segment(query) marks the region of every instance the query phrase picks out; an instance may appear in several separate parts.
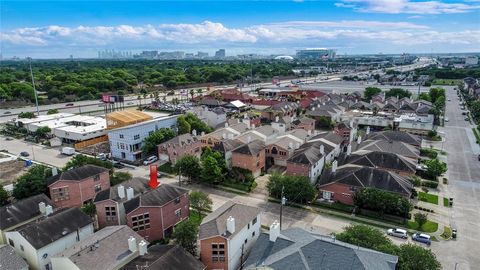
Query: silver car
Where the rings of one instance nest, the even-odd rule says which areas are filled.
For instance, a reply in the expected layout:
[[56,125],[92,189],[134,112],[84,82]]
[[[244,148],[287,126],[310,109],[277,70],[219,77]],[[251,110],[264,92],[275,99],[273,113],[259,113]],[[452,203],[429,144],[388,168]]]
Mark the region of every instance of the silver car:
[[406,239],[408,238],[407,233],[407,231],[403,229],[393,228],[392,229],[388,229],[387,232],[388,235],[397,237],[401,238]]

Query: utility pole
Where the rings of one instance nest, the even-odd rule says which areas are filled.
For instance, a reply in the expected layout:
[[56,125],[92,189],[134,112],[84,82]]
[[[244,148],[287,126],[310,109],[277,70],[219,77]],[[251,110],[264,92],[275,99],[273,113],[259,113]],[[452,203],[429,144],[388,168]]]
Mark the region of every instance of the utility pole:
[[181,169],[179,165],[179,186],[181,186]]
[[282,224],[283,208],[283,204],[284,206],[286,202],[286,198],[284,196],[284,186],[282,186],[281,200],[280,213],[280,232],[282,229]]
[[29,66],[31,75],[33,89],[35,97],[36,107],[37,115],[39,115],[38,98],[37,92],[35,88],[35,85],[33,73],[31,65],[31,59],[32,58],[28,57],[29,62]]

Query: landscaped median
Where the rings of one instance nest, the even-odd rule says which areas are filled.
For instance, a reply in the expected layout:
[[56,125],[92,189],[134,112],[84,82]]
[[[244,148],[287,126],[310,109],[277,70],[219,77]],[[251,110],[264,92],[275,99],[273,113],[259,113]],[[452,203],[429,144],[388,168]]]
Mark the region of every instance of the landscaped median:
[[424,192],[418,192],[418,200],[421,201],[427,202],[433,204],[438,205],[438,196],[436,195]]
[[419,228],[419,224],[415,221],[411,220],[407,222],[408,228],[408,229],[430,233],[436,232],[438,229],[438,223],[428,220],[427,221],[427,222],[420,227]]

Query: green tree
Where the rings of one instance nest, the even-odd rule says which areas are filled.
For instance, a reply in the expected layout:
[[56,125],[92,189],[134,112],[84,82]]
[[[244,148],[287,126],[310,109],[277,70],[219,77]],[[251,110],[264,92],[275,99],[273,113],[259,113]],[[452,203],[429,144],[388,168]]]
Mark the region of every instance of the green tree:
[[414,219],[416,223],[417,221],[419,228],[423,228],[422,227],[427,221],[427,214],[422,213],[418,212],[414,214]]
[[46,138],[47,136],[51,131],[51,129],[47,126],[43,126],[36,129],[38,130],[35,131],[35,135],[40,138]]
[[50,109],[47,111],[47,115],[55,114],[59,113],[59,110],[57,109]]
[[114,186],[123,182],[128,181],[132,179],[132,175],[128,172],[116,172],[112,174],[110,178],[110,185],[113,186]]
[[31,119],[32,118],[36,118],[36,117],[35,113],[31,112],[22,112],[18,114],[18,118],[27,118]]
[[434,253],[430,249],[426,249],[420,246],[412,244],[402,244],[396,254],[399,258],[397,266],[397,270],[422,270],[426,269],[433,270],[441,270],[441,265],[438,261]]
[[171,139],[175,137],[175,133],[172,129],[162,128],[154,132],[144,139],[143,143],[142,150],[146,155],[154,154],[158,156],[158,145]]
[[376,211],[381,215],[385,214],[389,214],[396,215],[402,217],[407,217],[410,211],[412,206],[408,199],[396,194],[373,188],[364,188],[354,193],[353,199],[354,205],[360,208]]
[[187,251],[193,255],[196,256],[197,247],[197,243],[198,225],[194,223],[194,222],[190,220],[186,220],[177,225],[174,230],[172,237],[176,243],[182,247]]
[[197,179],[201,170],[200,162],[198,158],[196,156],[188,155],[183,155],[175,164],[175,171],[180,172],[181,172],[182,175],[187,176],[190,180],[195,179]]
[[91,201],[85,204],[81,207],[81,211],[83,212],[91,217],[93,217],[96,213],[96,205],[92,202]]
[[109,169],[111,174],[113,173],[113,165],[111,162],[107,161],[103,161],[99,159],[79,154],[80,155],[76,155],[70,159],[64,167],[64,170],[68,170],[72,168],[76,168],[89,164],[98,166],[103,167]]
[[227,170],[225,159],[222,153],[213,150],[209,147],[205,147],[203,150],[201,157],[202,162],[206,157],[212,157],[216,160],[218,165],[220,168],[222,173],[225,173]]
[[335,125],[331,118],[332,117],[324,116],[318,116],[316,120],[316,128],[323,129],[329,129],[329,130],[333,129],[334,125]]
[[407,90],[400,88],[393,88],[388,91],[386,91],[385,96],[386,98],[391,97],[397,97],[400,99],[405,97],[410,98],[411,96],[411,92]]
[[201,179],[206,182],[211,183],[218,183],[222,181],[222,169],[215,158],[212,156],[211,156],[202,157],[201,175]]
[[0,207],[8,204],[9,203],[8,198],[9,200],[9,195],[7,191],[6,191],[2,185],[0,185]]
[[17,179],[12,193],[13,197],[18,200],[36,195],[43,193],[48,195],[48,190],[47,185],[46,178],[51,175],[51,171],[46,166],[40,165],[33,165],[28,171]]
[[474,101],[470,104],[469,108],[471,113],[475,119],[479,119],[480,117],[480,101]]
[[350,225],[344,228],[343,232],[339,233],[335,235],[336,239],[353,245],[376,250],[379,251],[392,254],[396,252],[396,247],[390,239],[384,233],[377,229],[373,227],[366,225]]
[[424,100],[429,101],[431,102],[431,98],[429,94],[424,92],[419,95],[418,99],[420,99]]
[[294,176],[274,174],[269,177],[267,184],[267,188],[270,196],[281,200],[282,189],[283,189],[285,198],[289,201],[294,202],[301,203],[305,203],[311,201],[315,196],[316,192],[315,188],[311,183],[309,177],[299,176]]
[[212,201],[208,196],[207,194],[201,191],[191,191],[189,195],[189,197],[190,207],[196,211],[199,215],[201,215],[206,212],[210,212],[212,210],[212,206],[213,202]]
[[441,161],[436,158],[435,159],[427,160],[424,163],[427,168],[426,171],[427,175],[431,177],[436,180],[438,176],[439,176],[446,172],[447,170],[447,165],[446,163]]
[[186,120],[183,116],[179,116],[177,119],[178,132],[179,136],[181,134],[187,134],[191,132],[191,126]]
[[364,93],[364,98],[366,101],[370,101],[372,97],[376,95],[381,93],[382,92],[380,88],[374,87],[366,87]]

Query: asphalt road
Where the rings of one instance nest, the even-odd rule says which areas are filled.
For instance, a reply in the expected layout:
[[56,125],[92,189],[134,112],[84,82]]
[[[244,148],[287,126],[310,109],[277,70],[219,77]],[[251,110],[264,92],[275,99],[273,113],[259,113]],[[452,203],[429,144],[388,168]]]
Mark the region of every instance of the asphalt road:
[[480,161],[478,161],[477,156],[480,152],[480,147],[476,144],[471,125],[464,120],[465,116],[461,115],[460,103],[452,87],[445,87],[447,89],[447,98],[452,99],[447,103],[446,116],[450,121],[445,123],[445,127],[438,129],[446,134],[445,149],[447,153],[448,170],[447,175],[449,182],[447,186],[447,192],[449,196],[454,198],[454,204],[452,214],[450,218],[450,225],[454,228],[458,228],[458,239],[444,242],[439,245],[432,244],[432,249],[436,254],[444,269],[455,269],[455,264],[457,264],[457,270],[470,269],[480,269],[480,240],[479,236],[480,228]]

